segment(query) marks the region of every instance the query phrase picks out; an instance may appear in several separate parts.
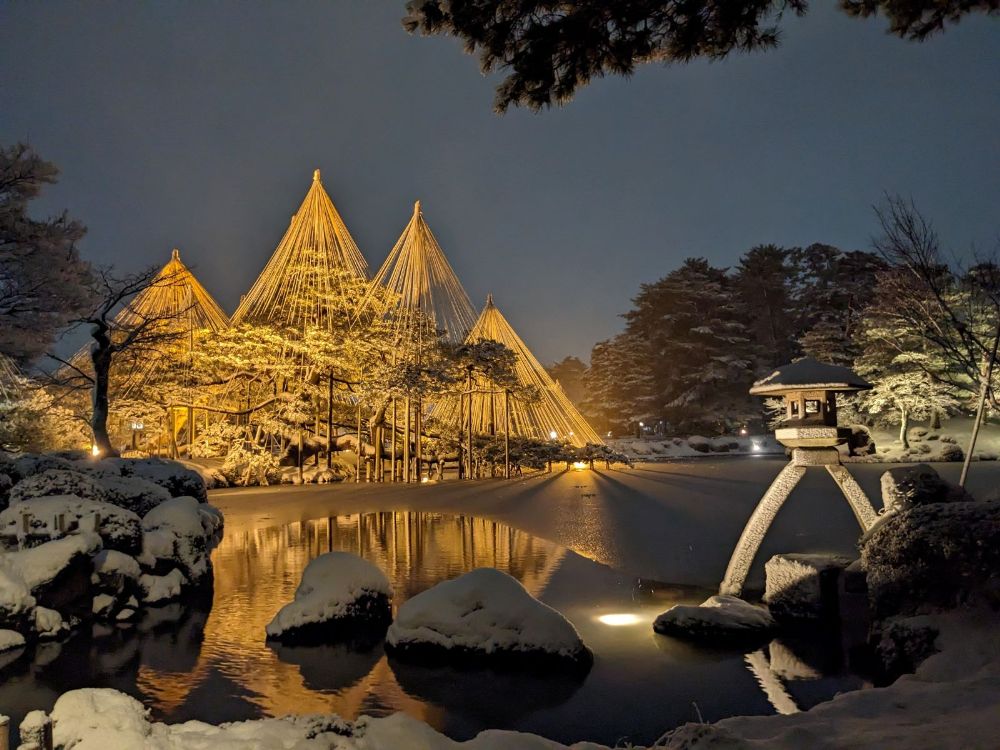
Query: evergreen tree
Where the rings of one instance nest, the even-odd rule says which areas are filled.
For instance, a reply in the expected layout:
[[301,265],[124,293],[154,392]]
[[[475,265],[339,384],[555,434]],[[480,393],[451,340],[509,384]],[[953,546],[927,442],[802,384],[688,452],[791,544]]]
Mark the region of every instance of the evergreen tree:
[[747,391],[754,379],[753,343],[733,293],[733,282],[724,269],[711,267],[705,259],[687,259],[682,266],[654,284],[643,285],[634,302],[634,309],[626,314],[627,332],[634,338],[648,342],[649,365],[652,381],[650,392],[652,411],[676,428],[721,431],[759,415],[759,409],[749,399]]
[[772,245],[761,245],[750,249],[740,258],[733,280],[741,315],[745,321],[755,346],[755,356],[760,372],[790,362],[796,352],[796,319],[792,305],[796,268],[791,261],[792,251]]
[[584,382],[584,378],[587,368],[585,364],[578,358],[574,356],[568,356],[546,368],[550,376],[557,381],[571,402],[578,406],[586,398],[586,388]]
[[0,352],[22,366],[32,362],[50,346],[57,332],[88,306],[89,266],[79,258],[75,243],[84,235],[84,226],[64,214],[43,220],[33,219],[28,214],[28,203],[37,197],[42,187],[55,182],[58,172],[54,165],[43,160],[27,145],[20,144],[9,148],[0,147]]

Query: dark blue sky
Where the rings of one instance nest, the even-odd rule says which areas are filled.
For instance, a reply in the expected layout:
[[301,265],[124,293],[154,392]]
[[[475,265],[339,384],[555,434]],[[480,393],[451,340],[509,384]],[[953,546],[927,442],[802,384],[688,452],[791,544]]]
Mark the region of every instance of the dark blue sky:
[[616,332],[640,282],[655,280],[693,254],[727,265],[752,244],[826,242],[846,248],[866,248],[876,229],[871,208],[885,190],[912,196],[953,248],[994,247],[1000,224],[1000,21],[973,16],[923,45],[886,36],[884,20],[851,20],[824,4],[787,24],[779,51],[711,64],[643,68],[632,80],[608,79],[589,86],[566,108],[535,114],[516,110],[501,118],[491,112],[493,85],[453,39],[409,37],[400,27],[403,0],[287,2],[0,2],[0,143],[26,139],[62,169],[62,181],[39,202],[46,211],[66,208],[90,227],[83,247],[88,258],[132,270],[167,260],[174,245],[228,312],[257,276],[307,189],[315,167],[374,271],[386,256],[420,198],[425,215],[478,307],[488,291],[544,362],[572,353],[586,357],[593,342]]

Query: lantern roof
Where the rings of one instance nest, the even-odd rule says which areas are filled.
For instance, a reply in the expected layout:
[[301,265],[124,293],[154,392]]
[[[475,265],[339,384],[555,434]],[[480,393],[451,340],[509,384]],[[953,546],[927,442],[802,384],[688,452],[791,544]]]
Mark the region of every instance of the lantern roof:
[[755,382],[749,392],[753,395],[782,395],[797,391],[829,391],[850,392],[872,389],[872,385],[847,367],[820,362],[813,358],[807,357],[778,368],[766,377]]

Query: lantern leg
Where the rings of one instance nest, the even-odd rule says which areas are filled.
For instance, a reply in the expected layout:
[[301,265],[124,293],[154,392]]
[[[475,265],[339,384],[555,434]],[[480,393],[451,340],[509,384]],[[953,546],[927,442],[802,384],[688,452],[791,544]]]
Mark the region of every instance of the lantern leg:
[[844,466],[839,465],[827,465],[826,468],[847,500],[864,533],[869,531],[878,519],[878,515],[868,497],[854,478]]
[[790,463],[776,477],[755,509],[744,529],[729,562],[724,579],[720,587],[720,594],[726,595],[739,596],[757,552],[766,534],[776,515],[792,491],[806,473],[806,467]]

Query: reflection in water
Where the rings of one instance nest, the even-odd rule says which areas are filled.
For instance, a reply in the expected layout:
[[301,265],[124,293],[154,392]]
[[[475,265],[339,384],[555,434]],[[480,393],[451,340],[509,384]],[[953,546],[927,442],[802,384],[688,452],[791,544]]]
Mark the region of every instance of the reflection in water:
[[[535,732],[566,743],[587,739],[613,745],[623,740],[645,745],[684,721],[805,708],[861,683],[857,677],[844,674],[838,639],[787,633],[746,660],[740,651],[707,648],[652,633],[652,618],[674,603],[700,603],[708,592],[639,580],[595,563],[551,543],[488,520],[428,513],[370,513],[336,516],[278,526],[263,518],[228,525],[222,544],[214,551],[215,586],[209,597],[149,610],[135,625],[98,625],[76,632],[66,642],[46,644],[0,661],[0,713],[13,715],[15,724],[32,708],[50,709],[60,693],[80,687],[110,687],[132,694],[152,709],[154,718],[169,721],[199,719],[215,723],[285,713],[335,712],[347,718],[404,711],[461,740],[490,727]],[[394,606],[435,584],[481,566],[495,567],[516,576],[532,594],[566,615],[595,654],[594,665],[582,683],[558,674],[544,676],[404,664],[386,658],[381,643],[299,647],[266,645],[264,626],[284,603],[291,600],[307,561],[332,549],[358,553],[387,572],[395,591]]]
[[[344,646],[304,648],[273,648],[264,641],[264,627],[282,605],[292,599],[306,563],[331,549],[360,554],[386,572],[395,589],[394,606],[437,583],[478,567],[497,567],[518,579],[537,597],[567,551],[557,546],[490,520],[427,513],[389,512],[330,517],[278,527],[227,528],[223,542],[213,554],[216,572],[214,600],[195,665],[168,666],[144,661],[138,672],[137,687],[150,701],[155,715],[175,719],[198,715],[198,704],[191,699],[207,681],[230,685],[224,699],[227,719],[288,713],[335,712],[349,719],[363,713],[378,715],[404,710],[434,724],[439,724],[436,710],[401,689],[379,644],[359,651]],[[213,701],[220,701],[218,684],[213,686]]]

